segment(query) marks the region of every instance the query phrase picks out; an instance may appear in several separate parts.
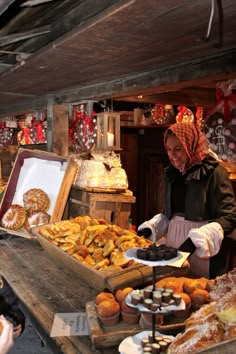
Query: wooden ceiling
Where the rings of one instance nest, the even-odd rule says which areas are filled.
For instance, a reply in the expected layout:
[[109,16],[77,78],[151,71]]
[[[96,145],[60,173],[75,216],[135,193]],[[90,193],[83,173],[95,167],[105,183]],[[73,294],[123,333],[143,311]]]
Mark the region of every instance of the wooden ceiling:
[[[86,100],[100,100],[110,98],[121,100],[138,101],[138,95],[143,95],[142,102],[160,102],[176,104],[208,105],[215,103],[215,89],[217,82],[236,78],[236,28],[235,23],[236,11],[235,0],[168,0],[60,0],[1,0],[0,5],[0,115],[9,114],[27,109],[38,109],[46,106],[48,102],[67,103],[80,102]],[[210,15],[213,4],[214,10],[211,24]]]

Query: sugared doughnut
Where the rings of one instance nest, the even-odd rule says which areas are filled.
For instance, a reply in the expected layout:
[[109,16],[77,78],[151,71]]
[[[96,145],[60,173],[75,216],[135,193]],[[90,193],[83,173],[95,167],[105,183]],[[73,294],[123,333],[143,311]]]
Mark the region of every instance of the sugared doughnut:
[[25,227],[25,229],[29,232],[31,231],[29,230],[33,227],[45,224],[48,224],[50,220],[50,215],[45,212],[44,212],[38,211],[40,212],[35,212],[30,215],[26,218]]
[[36,188],[32,188],[23,194],[23,203],[26,210],[31,214],[34,212],[38,211],[47,212],[50,206],[50,200],[47,194],[43,190]]
[[5,213],[2,218],[2,220],[1,222],[3,227],[8,229],[15,230],[22,228],[25,222],[26,218],[26,212],[25,208],[17,204],[12,204],[8,210]]

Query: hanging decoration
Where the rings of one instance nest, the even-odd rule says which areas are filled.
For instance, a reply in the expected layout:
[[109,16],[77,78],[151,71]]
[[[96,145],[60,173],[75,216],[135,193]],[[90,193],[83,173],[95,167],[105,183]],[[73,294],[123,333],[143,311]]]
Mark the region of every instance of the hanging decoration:
[[151,113],[152,117],[156,124],[163,124],[164,120],[165,120],[164,113],[164,106],[165,105],[161,104],[156,103],[154,107],[152,108]]
[[198,106],[196,110],[196,124],[199,129],[202,129],[203,123],[203,107]]
[[177,108],[179,112],[176,117],[176,122],[179,123],[186,123],[184,122],[191,123],[189,122],[194,123],[194,115],[192,111],[185,106],[178,106]]
[[13,140],[14,130],[13,128],[10,128],[6,126],[6,122],[0,122],[0,146],[5,146],[11,144],[12,144]]
[[47,142],[46,135],[45,113],[43,112],[33,112],[35,113],[30,113],[25,115],[25,117],[24,121],[20,121],[20,126],[23,128],[18,132],[17,136],[17,140],[18,144],[22,145],[33,144],[40,144],[45,143]]
[[206,117],[204,124],[204,131],[213,151],[215,152],[218,158],[230,166],[236,166],[236,95],[232,93],[230,85],[230,81],[217,85],[216,94],[217,102],[215,106],[210,109]]
[[81,104],[76,106],[74,110],[74,117],[72,122],[69,127],[69,133],[73,149],[76,151],[82,150],[83,151],[90,151],[95,143],[96,139],[96,131],[97,129],[95,113],[93,110],[91,114],[91,118],[86,112],[85,104]]

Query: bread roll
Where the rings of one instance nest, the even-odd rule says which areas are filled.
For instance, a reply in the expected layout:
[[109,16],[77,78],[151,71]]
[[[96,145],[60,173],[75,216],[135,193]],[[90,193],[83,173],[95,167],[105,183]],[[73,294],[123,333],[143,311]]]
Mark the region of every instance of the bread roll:
[[209,303],[210,299],[209,292],[205,290],[199,289],[197,289],[193,291],[190,296],[193,303],[198,304],[196,305],[201,305]]
[[197,279],[186,279],[186,280],[183,285],[183,289],[187,294],[191,294],[194,290],[199,289],[203,289],[205,288],[205,284],[202,282],[201,282]]
[[122,289],[118,289],[115,294],[115,296],[116,300],[120,303],[125,300],[126,296],[133,291],[133,288],[129,287]]

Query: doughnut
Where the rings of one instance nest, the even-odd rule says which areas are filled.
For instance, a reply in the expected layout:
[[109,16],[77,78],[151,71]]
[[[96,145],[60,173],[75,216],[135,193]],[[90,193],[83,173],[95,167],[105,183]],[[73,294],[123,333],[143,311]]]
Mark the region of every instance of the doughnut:
[[2,220],[1,222],[3,227],[8,229],[15,230],[19,229],[23,227],[26,219],[26,212],[25,208],[17,204],[12,204],[8,210],[5,213],[2,218]]
[[33,227],[45,224],[48,224],[50,220],[50,215],[45,212],[44,212],[38,211],[40,212],[35,212],[30,215],[26,218],[25,225],[25,229],[29,232],[31,231],[29,230]]
[[32,214],[34,212],[39,211],[43,212],[47,212],[50,206],[50,200],[48,196],[43,190],[36,188],[32,188],[23,194],[23,202],[24,206],[28,213]]

